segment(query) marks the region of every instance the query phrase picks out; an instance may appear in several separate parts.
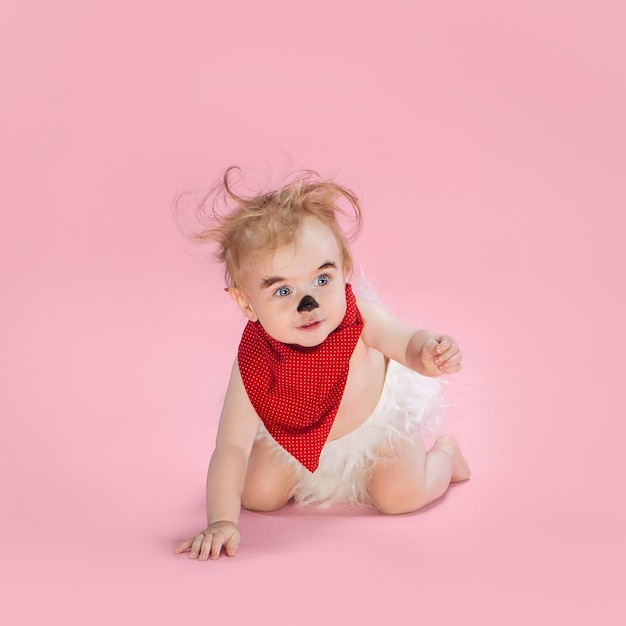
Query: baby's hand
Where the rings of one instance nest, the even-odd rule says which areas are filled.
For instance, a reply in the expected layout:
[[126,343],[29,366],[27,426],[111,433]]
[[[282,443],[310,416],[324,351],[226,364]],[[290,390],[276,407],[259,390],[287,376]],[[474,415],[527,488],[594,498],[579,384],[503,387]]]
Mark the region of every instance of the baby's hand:
[[438,376],[438,375],[458,372],[461,368],[461,354],[458,345],[451,337],[443,335],[439,335],[430,337],[423,345],[420,354],[420,360],[428,376]]
[[175,553],[178,554],[189,550],[189,559],[205,560],[210,559],[214,560],[219,558],[223,546],[227,556],[235,556],[239,547],[240,539],[240,534],[236,524],[229,521],[219,521],[212,524],[192,539],[187,540],[183,542],[176,548]]

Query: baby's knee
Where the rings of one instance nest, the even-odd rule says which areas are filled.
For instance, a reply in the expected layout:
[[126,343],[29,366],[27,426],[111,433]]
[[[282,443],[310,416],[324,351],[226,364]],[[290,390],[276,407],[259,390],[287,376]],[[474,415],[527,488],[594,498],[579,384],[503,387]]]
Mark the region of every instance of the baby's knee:
[[398,515],[413,512],[423,507],[428,501],[425,490],[411,481],[410,482],[383,480],[385,481],[371,481],[369,487],[369,494],[376,509],[381,513],[389,515]]
[[266,489],[256,489],[248,487],[244,489],[242,494],[241,503],[244,508],[251,511],[266,512],[277,510],[285,506],[289,499],[285,494]]
[[245,510],[260,512],[268,512],[277,510],[285,506],[287,502],[283,499],[271,498],[266,498],[251,496],[246,496],[242,495],[242,506]]
[[384,496],[372,497],[373,504],[380,513],[387,515],[397,515],[409,513],[416,511],[423,507],[428,502],[414,494],[401,497],[392,497]]

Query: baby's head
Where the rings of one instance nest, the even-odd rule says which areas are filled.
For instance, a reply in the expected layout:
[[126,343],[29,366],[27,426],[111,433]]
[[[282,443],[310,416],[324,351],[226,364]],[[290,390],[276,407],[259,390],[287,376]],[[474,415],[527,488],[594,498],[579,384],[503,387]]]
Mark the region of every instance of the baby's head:
[[[199,234],[198,239],[212,241],[218,244],[217,259],[224,264],[227,286],[241,288],[244,273],[259,255],[271,255],[281,248],[295,244],[305,218],[313,217],[325,224],[332,232],[341,250],[343,270],[347,276],[352,272],[353,262],[347,238],[339,224],[337,215],[342,214],[353,218],[355,222],[354,234],[360,227],[361,212],[357,197],[348,189],[335,183],[321,181],[314,171],[305,171],[293,176],[288,183],[276,190],[251,197],[243,197],[234,193],[230,179],[238,168],[230,167],[224,174],[220,195],[229,210],[223,212],[213,209],[211,226]],[[337,203],[343,200],[345,208]]]
[[252,197],[241,197],[233,191],[230,180],[234,167],[225,172],[222,187],[222,196],[229,208],[225,214],[213,209],[213,224],[199,235],[199,239],[212,241],[218,244],[217,257],[223,263],[230,294],[250,321],[259,321],[270,335],[279,341],[304,345],[316,345],[338,326],[345,313],[345,285],[354,265],[346,235],[340,227],[337,216],[341,214],[353,217],[355,224],[354,233],[359,230],[361,214],[358,199],[349,189],[332,182],[324,182],[312,171],[300,173],[279,189]]

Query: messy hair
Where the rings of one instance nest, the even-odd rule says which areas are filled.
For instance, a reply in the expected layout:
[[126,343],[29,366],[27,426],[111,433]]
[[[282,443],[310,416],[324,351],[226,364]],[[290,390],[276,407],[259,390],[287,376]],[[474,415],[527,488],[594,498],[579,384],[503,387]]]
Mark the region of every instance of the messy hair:
[[249,197],[241,196],[233,190],[232,174],[240,169],[233,165],[227,169],[219,186],[197,206],[196,217],[203,228],[192,235],[194,241],[212,243],[217,247],[215,258],[224,265],[226,283],[230,287],[242,287],[243,265],[251,255],[258,253],[271,253],[294,242],[299,232],[303,219],[310,216],[318,219],[328,226],[336,237],[342,255],[343,269],[348,274],[352,272],[353,262],[348,242],[348,237],[339,225],[338,214],[350,218],[355,224],[348,235],[356,237],[361,225],[361,210],[357,196],[349,189],[334,182],[323,181],[317,172],[310,170],[299,171],[289,177],[284,185],[275,190]]

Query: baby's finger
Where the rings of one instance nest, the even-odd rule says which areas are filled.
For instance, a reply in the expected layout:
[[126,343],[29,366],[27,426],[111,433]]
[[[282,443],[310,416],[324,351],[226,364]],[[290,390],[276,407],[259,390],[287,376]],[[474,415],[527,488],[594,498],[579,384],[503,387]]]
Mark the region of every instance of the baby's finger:
[[453,342],[443,353],[437,356],[435,360],[438,362],[444,362],[448,361],[452,358],[456,357],[461,358],[461,354],[457,344]]
[[439,346],[440,345],[436,337],[434,337],[427,340],[424,344],[423,348],[426,352],[426,354],[434,356],[434,355],[438,354]]
[[225,548],[227,556],[236,556],[240,542],[240,537],[239,533],[233,533],[225,545]]
[[208,560],[210,555],[213,542],[215,539],[215,534],[208,532],[205,536],[204,541],[203,541],[198,559],[201,560]]
[[458,351],[454,353],[450,351],[443,355],[440,362],[438,364],[439,369],[444,372],[448,373],[452,373],[456,372],[460,370],[461,366],[462,354]]
[[440,354],[436,354],[434,358],[434,362],[439,366],[443,364],[453,356],[459,352],[458,348],[455,343],[452,343],[447,349],[443,350]]
[[210,558],[213,560],[218,559],[220,555],[222,547],[226,538],[222,532],[217,532],[213,537],[210,553]]
[[192,542],[192,540],[186,540],[177,546],[177,547],[174,552],[175,554],[179,554],[186,551],[190,549]]
[[451,347],[454,342],[449,336],[436,336],[435,338],[437,345],[434,354],[442,354],[446,352]]
[[205,536],[202,532],[194,538],[192,542],[189,558],[193,559],[197,558],[200,552]]

